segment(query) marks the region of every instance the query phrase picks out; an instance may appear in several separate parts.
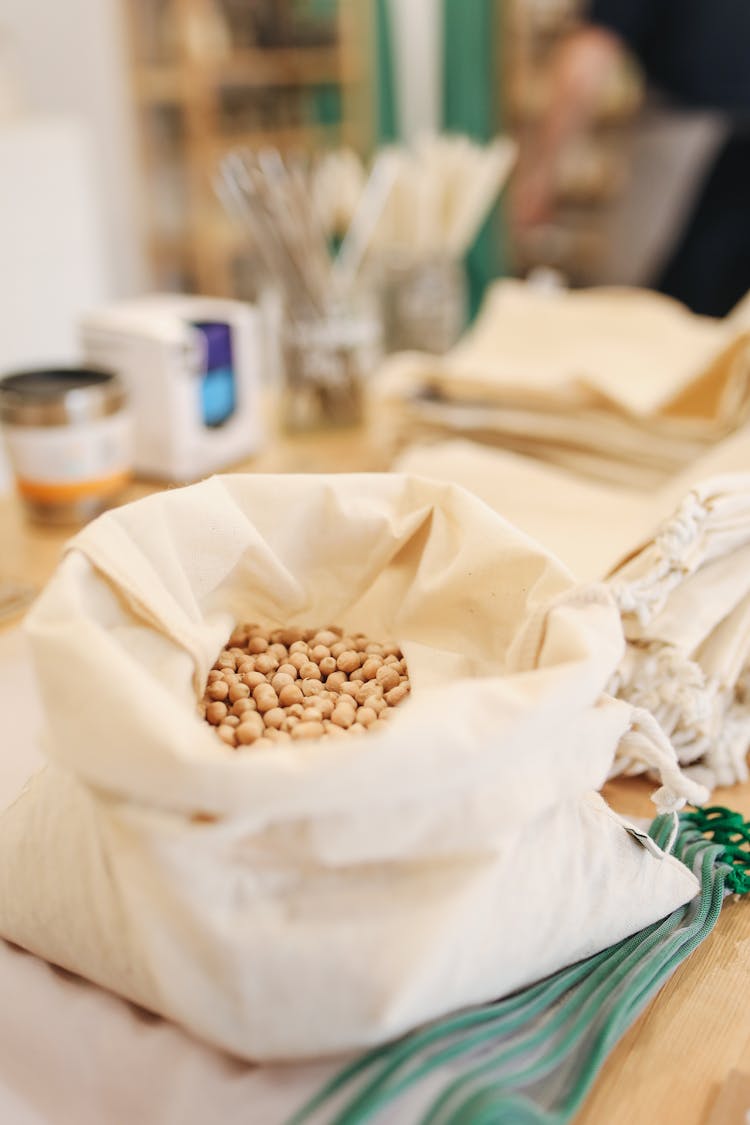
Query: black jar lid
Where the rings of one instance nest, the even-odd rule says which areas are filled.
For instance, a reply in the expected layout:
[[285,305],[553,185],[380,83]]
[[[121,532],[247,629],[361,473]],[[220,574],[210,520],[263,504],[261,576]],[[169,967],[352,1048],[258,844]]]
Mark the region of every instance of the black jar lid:
[[8,425],[55,426],[90,421],[116,413],[125,405],[127,396],[123,384],[116,374],[101,369],[78,367],[60,367],[35,369],[9,374],[0,379],[0,421]]

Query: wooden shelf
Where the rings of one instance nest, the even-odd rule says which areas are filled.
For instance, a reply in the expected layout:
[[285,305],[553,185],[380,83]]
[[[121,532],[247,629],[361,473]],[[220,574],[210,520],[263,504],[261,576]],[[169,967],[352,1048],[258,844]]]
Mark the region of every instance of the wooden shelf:
[[316,124],[309,126],[293,126],[274,129],[249,129],[223,132],[207,141],[206,150],[217,158],[234,148],[247,147],[273,146],[283,151],[290,149],[304,149],[314,147],[325,140],[328,126]]
[[[220,155],[239,145],[310,149],[332,141],[349,144],[364,152],[369,149],[372,132],[372,105],[370,47],[372,40],[372,0],[339,0],[332,45],[245,47],[226,39],[226,30],[216,35],[217,0],[122,0],[131,48],[131,85],[136,106],[143,173],[142,210],[145,222],[144,239],[156,278],[171,269],[194,279],[199,291],[219,295],[232,293],[231,262],[244,243],[243,234],[216,220],[220,213],[211,182]],[[168,184],[176,169],[182,199],[175,198],[175,216],[182,216],[179,228],[173,232],[170,212],[165,220],[165,197],[154,186]],[[319,91],[332,87],[339,92],[331,124],[309,120],[319,103]],[[279,27],[292,27],[291,0],[276,0]],[[167,57],[163,64],[142,61]],[[169,233],[159,233],[168,223]]]
[[[231,86],[254,87],[345,85],[361,80],[358,68],[342,59],[338,50],[310,48],[264,50],[254,49],[233,52],[222,59],[212,59],[199,64],[201,70],[212,83],[219,87]],[[190,83],[196,67],[194,63],[189,65],[142,65],[134,69],[134,84],[137,96],[141,101],[164,102],[180,101],[190,96]]]
[[132,84],[136,96],[139,101],[161,103],[181,102],[186,95],[187,85],[187,75],[179,66],[139,66],[133,70]]
[[254,48],[235,51],[225,59],[214,64],[217,81],[224,85],[228,84],[254,86],[337,84],[356,79],[351,67],[343,65],[341,51],[337,48],[277,48],[265,50]]

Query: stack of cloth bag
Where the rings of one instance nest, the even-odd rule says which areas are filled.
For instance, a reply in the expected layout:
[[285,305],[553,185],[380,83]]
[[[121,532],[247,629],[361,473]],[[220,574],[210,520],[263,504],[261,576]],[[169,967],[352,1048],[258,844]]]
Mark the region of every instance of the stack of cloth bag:
[[[612,291],[520,296],[521,283],[499,282],[477,327],[442,366],[437,402],[448,402],[447,388],[490,386],[511,388],[510,371],[523,371],[507,407],[471,406],[478,422],[487,414],[486,432],[501,415],[521,419],[520,400],[525,397],[526,430],[521,441],[496,431],[499,449],[460,437],[438,440],[439,428],[416,424],[412,444],[399,452],[394,468],[462,485],[557,555],[580,581],[606,580],[619,607],[627,643],[625,655],[607,690],[651,712],[675,747],[681,764],[696,780],[711,788],[747,780],[750,743],[750,426],[745,426],[750,395],[746,389],[750,338],[737,321],[706,321],[651,293]],[[577,332],[580,357],[616,347],[608,312],[621,303],[633,312],[633,340],[613,353],[610,367],[584,379],[565,378]],[[387,394],[410,381],[411,391],[403,399],[402,434],[413,424],[427,398],[414,376],[417,368],[435,373],[441,364],[424,356],[402,355],[389,363]],[[522,345],[521,328],[503,315],[513,306],[526,311],[533,303],[540,311],[536,332]],[[645,768],[631,748],[620,755],[616,772],[638,772]],[[554,443],[547,439],[555,426],[579,439]],[[625,358],[642,351],[642,363],[629,368]],[[693,376],[688,376],[689,337],[693,340]],[[666,331],[681,319],[685,333]],[[628,434],[628,442],[614,442],[614,433]],[[465,360],[474,352],[473,377]],[[550,405],[555,388],[560,412]],[[661,319],[665,333],[659,338],[655,327]]]
[[400,442],[456,435],[528,455],[591,478],[643,490],[658,488],[750,418],[750,329],[744,318],[714,319],[696,316],[672,299],[636,289],[546,290],[518,281],[503,280],[491,287],[477,322],[458,345],[443,358],[405,352],[388,360],[380,381],[381,406],[389,409],[389,426]]

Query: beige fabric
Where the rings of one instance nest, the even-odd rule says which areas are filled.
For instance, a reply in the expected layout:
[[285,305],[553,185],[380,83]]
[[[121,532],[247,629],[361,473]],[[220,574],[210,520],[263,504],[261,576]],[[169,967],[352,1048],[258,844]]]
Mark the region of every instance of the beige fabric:
[[746,780],[750,728],[750,432],[743,430],[731,436],[653,494],[601,485],[509,453],[498,453],[463,441],[409,449],[397,463],[402,470],[457,483],[474,491],[499,512],[554,551],[578,577],[591,582],[611,574],[610,584],[620,608],[628,643],[626,656],[609,686],[612,692],[653,713],[671,739],[683,764],[699,763],[693,772],[709,786]]
[[721,321],[694,316],[678,303],[654,293],[628,288],[543,292],[519,281],[496,282],[488,294],[476,324],[451,353],[441,359],[413,353],[392,357],[384,367],[379,385],[382,402],[388,405],[403,442],[432,436],[460,435],[545,460],[610,483],[647,489],[659,486],[744,422],[749,414],[750,333],[741,318]]
[[639,535],[651,530],[644,509],[649,503],[643,492],[593,481],[537,460],[463,440],[455,440],[407,447],[393,465],[396,470],[456,484],[473,492],[506,519],[549,549],[582,581],[598,581],[632,549],[634,540],[640,545]]
[[[379,1041],[439,1013],[510,991],[637,930],[692,897],[698,884],[684,866],[633,838],[597,794],[619,745],[662,769],[661,808],[703,795],[677,772],[675,757],[644,715],[601,692],[623,653],[619,614],[603,587],[578,588],[561,564],[466,492],[405,475],[345,477],[227,477],[157,495],[104,516],[80,534],[27,621],[47,719],[46,745],[51,763],[0,818],[0,933],[30,950],[172,1018],[199,1036],[243,1056],[264,1059],[327,1053]],[[402,642],[415,690],[386,732],[361,739],[242,753],[230,751],[196,715],[196,698],[216,652],[237,621],[249,617],[269,625],[334,622]]]

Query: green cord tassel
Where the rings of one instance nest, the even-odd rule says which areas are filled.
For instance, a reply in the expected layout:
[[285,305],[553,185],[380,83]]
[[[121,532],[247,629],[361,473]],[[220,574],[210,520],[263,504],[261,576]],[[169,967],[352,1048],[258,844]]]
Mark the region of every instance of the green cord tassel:
[[722,860],[731,864],[732,869],[726,876],[727,887],[741,896],[750,892],[750,823],[744,821],[741,814],[720,806],[703,807],[681,816],[682,823],[691,823],[704,835],[723,846]]
[[[424,1086],[420,1125],[565,1125],[580,1108],[609,1052],[677,967],[695,950],[714,928],[727,890],[742,894],[750,891],[750,827],[739,814],[718,807],[680,814],[673,853],[699,877],[701,892],[693,901],[631,937],[508,998],[435,1021],[395,1041],[363,1055],[345,1067],[289,1121],[289,1125],[314,1121],[337,1125],[361,1125],[387,1110],[397,1099]],[[661,847],[668,846],[675,829],[674,814],[667,814],[654,820],[649,833]]]

